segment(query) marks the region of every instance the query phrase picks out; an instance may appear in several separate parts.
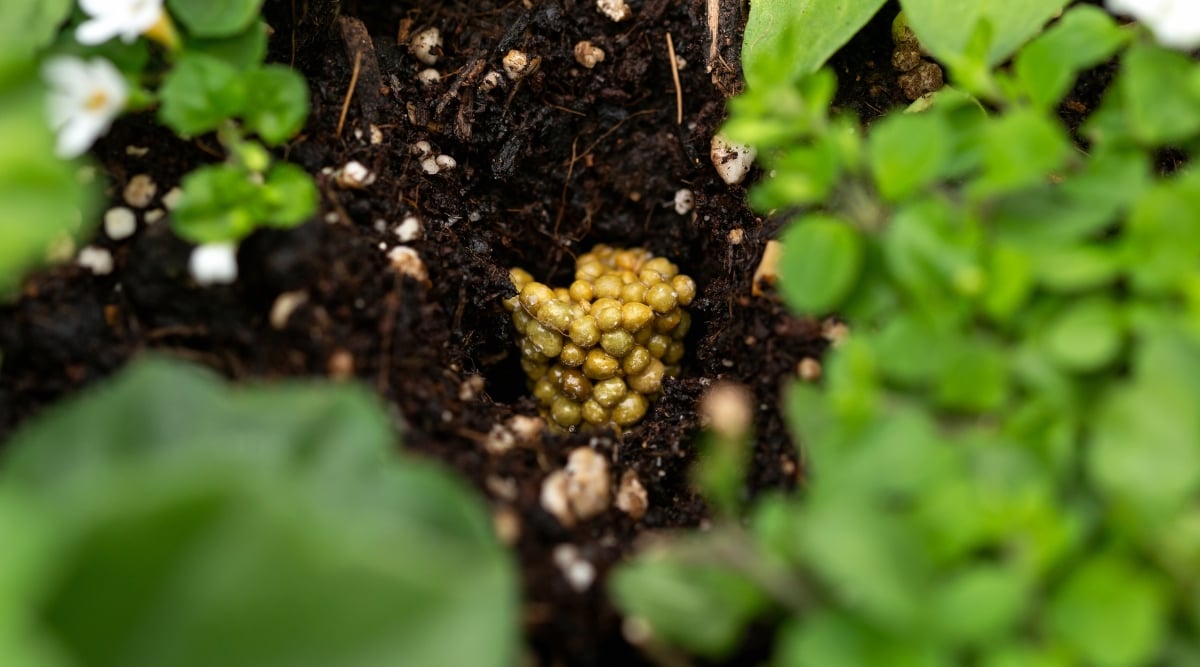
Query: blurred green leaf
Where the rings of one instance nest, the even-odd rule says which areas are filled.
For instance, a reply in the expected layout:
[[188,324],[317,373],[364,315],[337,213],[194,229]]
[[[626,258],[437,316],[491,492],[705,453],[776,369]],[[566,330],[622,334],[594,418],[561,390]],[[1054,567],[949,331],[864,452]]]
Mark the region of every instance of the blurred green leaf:
[[990,260],[987,269],[987,288],[982,301],[983,310],[992,318],[1001,323],[1006,323],[1015,318],[1029,297],[1033,287],[1033,272],[1030,259],[1020,247],[1000,241],[992,243]]
[[255,213],[262,187],[251,179],[250,173],[235,165],[221,164],[200,167],[185,175],[181,184],[182,198],[173,213],[173,227],[179,236],[195,243],[204,243],[239,240],[252,232],[259,220]]
[[173,17],[179,20],[192,36],[203,38],[224,38],[231,37],[251,27],[259,15],[264,0],[167,0],[167,5]]
[[1143,294],[1160,294],[1177,288],[1200,263],[1200,228],[1192,222],[1194,213],[1200,206],[1200,173],[1190,170],[1178,176],[1160,183],[1146,192],[1136,203],[1129,217],[1124,238],[1122,259],[1134,289]]
[[948,656],[925,644],[919,636],[891,637],[867,625],[851,614],[829,610],[823,610],[793,619],[781,627],[776,640],[776,648],[771,664],[777,667],[813,666],[826,667],[861,667],[867,665],[886,665],[890,667],[948,667],[953,664]]
[[1071,667],[1074,663],[1062,651],[1020,644],[1014,645],[1002,645],[991,648],[979,663],[983,667]]
[[993,66],[1005,60],[1023,43],[1032,37],[1066,4],[1068,0],[901,0],[900,4],[911,28],[915,32],[923,47],[943,62],[953,62],[962,58],[967,51],[969,39],[979,24],[986,23],[991,36],[987,43],[986,64]]
[[868,159],[877,188],[884,198],[891,201],[900,200],[929,185],[943,174],[949,157],[950,143],[949,131],[939,114],[897,114],[886,117],[871,127],[868,143]]
[[976,196],[986,197],[1014,191],[1044,181],[1054,171],[1063,167],[1072,150],[1060,124],[1031,109],[1013,111],[995,119],[984,128],[982,138],[983,172],[970,186],[968,190]]
[[229,37],[206,39],[193,39],[188,41],[186,49],[190,52],[204,54],[221,60],[237,68],[245,70],[261,65],[266,55],[268,26],[261,21],[246,30]]
[[258,135],[266,144],[274,146],[282,143],[296,134],[303,126],[309,110],[308,88],[303,77],[298,73],[282,65],[268,65],[245,73],[243,81],[247,92],[246,107],[243,115],[247,130]]
[[1112,387],[1098,407],[1088,453],[1089,469],[1099,487],[1119,500],[1129,502],[1149,516],[1171,512],[1196,493],[1200,485],[1200,416],[1193,408],[1200,395],[1200,348],[1192,341],[1160,332],[1141,344],[1134,359],[1135,382]]
[[1010,387],[1008,360],[1003,349],[993,341],[961,335],[956,339],[947,338],[945,347],[938,353],[946,356],[937,379],[934,394],[937,405],[947,410],[982,413],[1000,408],[1008,398]]
[[0,88],[0,298],[14,289],[27,271],[44,261],[53,242],[69,240],[85,232],[82,219],[90,224],[95,192],[77,179],[78,164],[58,159],[54,154],[55,138],[45,117],[45,89],[40,85],[31,81],[9,88]]
[[1014,60],[1014,73],[1035,106],[1044,109],[1053,109],[1068,91],[1077,73],[1107,60],[1127,39],[1112,17],[1096,6],[1078,5],[1065,12],[1061,19],[1019,51]]
[[1159,146],[1183,142],[1195,136],[1200,129],[1200,116],[1194,112],[1200,104],[1200,77],[1195,62],[1185,54],[1146,43],[1137,43],[1130,48],[1122,60],[1122,66],[1114,85],[1121,97],[1123,118],[1134,138],[1147,146]]
[[833,3],[816,0],[759,0],[751,5],[744,32],[742,56],[748,87],[772,84],[816,71],[831,56],[863,27],[883,4],[885,0],[855,0]]
[[1060,292],[1076,292],[1104,287],[1113,283],[1119,278],[1122,260],[1112,245],[1075,243],[1071,244],[1048,244],[1030,247],[1028,251],[1036,281],[1045,288]]
[[394,458],[390,423],[380,406],[358,387],[304,384],[233,390],[211,376],[177,363],[155,360],[138,363],[112,381],[67,403],[22,430],[9,446],[2,484],[24,491],[43,508],[58,539],[44,591],[34,608],[44,634],[82,664],[97,666],[177,665],[181,667],[418,664],[510,665],[516,658],[516,588],[509,559],[493,537],[487,515],[462,484],[427,462]]
[[1019,625],[1032,594],[1024,575],[1014,568],[991,564],[978,564],[968,566],[946,578],[933,600],[933,613],[942,636],[956,644],[986,647],[1007,636]]
[[307,220],[316,211],[319,195],[312,177],[308,172],[295,164],[280,162],[273,165],[268,172],[262,195],[266,208],[262,222],[267,226],[287,228],[295,226]]
[[1152,663],[1162,648],[1161,641],[1167,628],[1166,593],[1157,578],[1138,568],[1130,560],[1111,555],[1097,555],[1072,571],[1065,582],[1053,593],[1047,613],[1047,621],[1057,637],[1071,647],[1081,662],[1099,667],[1122,667]]
[[1150,168],[1145,154],[1134,149],[1098,146],[1081,169],[1068,175],[1062,183],[1045,182],[1000,197],[992,214],[997,233],[1007,241],[1020,244],[1031,251],[1050,245],[1061,247],[1064,242],[1074,242],[1101,232],[1117,223],[1121,211],[1133,204],[1150,185]]
[[780,263],[779,289],[791,307],[802,313],[823,314],[835,310],[851,292],[858,278],[863,256],[862,239],[858,231],[845,221],[829,216],[812,214],[801,218],[789,226],[781,236],[783,251]]
[[248,92],[245,81],[234,66],[212,56],[195,53],[185,53],[167,75],[159,92],[161,103],[158,114],[159,120],[176,132],[186,137],[214,130],[227,120],[242,113],[246,108]]
[[1120,314],[1115,304],[1105,297],[1097,296],[1074,303],[1047,325],[1044,335],[1045,347],[1048,356],[1066,369],[1078,372],[1088,372],[1097,370],[1113,362],[1120,350],[1124,339],[1124,329]]
[[842,166],[839,162],[838,147],[831,140],[833,135],[827,134],[808,146],[795,146],[784,155],[770,159],[770,167],[774,175],[755,184],[749,195],[750,203],[759,211],[821,201],[827,197],[841,175]]
[[186,137],[214,130],[224,122],[246,109],[246,84],[234,66],[208,55],[189,53],[181,57],[169,73],[157,93],[162,99],[162,105],[158,110],[158,118],[163,124]]
[[74,4],[71,0],[31,0],[27,1],[11,1],[0,4],[0,89],[30,69],[37,51],[50,43],[69,16]]
[[711,554],[721,548],[713,542],[730,539],[730,535],[716,533],[643,555],[639,560],[614,572],[609,581],[610,590],[617,604],[627,615],[643,619],[649,623],[656,636],[705,656],[720,657],[728,654],[736,648],[747,625],[767,607],[768,598],[756,585],[728,564],[715,560]]
[[7,489],[0,489],[0,534],[4,535],[4,548],[0,550],[0,655],[6,664],[28,667],[68,667],[69,663],[37,627],[33,603],[44,595],[54,567],[51,556],[56,546],[50,518],[28,499]]
[[929,197],[914,200],[896,209],[889,225],[883,230],[880,240],[890,282],[901,288],[920,316],[927,318],[932,325],[945,328],[956,325],[970,310],[971,302],[962,298],[978,296],[985,287],[977,249],[980,240],[977,226],[965,216],[959,215],[948,202],[940,198]]
[[922,607],[931,583],[931,575],[921,547],[910,527],[898,516],[884,512],[856,498],[827,492],[820,498],[813,498],[802,509],[803,519],[798,522],[796,538],[797,551],[844,608],[852,608],[865,619],[900,632],[914,628],[922,622]]
[[889,381],[905,387],[919,387],[929,385],[948,361],[944,355],[927,353],[931,349],[940,349],[945,340],[946,332],[941,331],[930,322],[914,313],[902,313],[892,318],[886,323],[875,342],[879,353],[880,370]]

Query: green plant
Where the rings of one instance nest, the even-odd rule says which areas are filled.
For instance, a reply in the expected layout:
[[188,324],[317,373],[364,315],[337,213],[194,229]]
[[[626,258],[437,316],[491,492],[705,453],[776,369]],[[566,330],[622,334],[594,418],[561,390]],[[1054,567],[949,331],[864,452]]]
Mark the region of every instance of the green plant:
[[[922,113],[892,112],[864,131],[856,119],[828,114],[835,83],[829,71],[796,71],[787,48],[745,62],[756,74],[722,130],[733,140],[754,144],[773,177],[755,186],[750,198],[761,210],[793,218],[783,233],[779,285],[783,298],[801,315],[843,314],[854,332],[826,358],[823,386],[796,383],[787,395],[787,416],[805,451],[811,477],[803,498],[769,497],[748,510],[747,529],[727,521],[709,534],[666,545],[614,575],[614,592],[627,612],[646,621],[659,639],[708,656],[729,653],[753,619],[779,618],[774,661],[781,665],[1086,665],[1200,664],[1200,424],[1194,406],[1200,403],[1200,175],[1191,166],[1156,175],[1155,153],[1166,146],[1193,156],[1200,145],[1200,65],[1091,6],[1076,6],[1017,51],[1009,68],[993,66],[1051,15],[1044,3],[975,4],[989,12],[1024,12],[1018,19],[994,17],[965,41],[946,40],[940,25],[970,25],[975,8],[941,2],[942,15],[926,16],[904,2],[915,35],[949,68],[959,89],[943,89]],[[1118,75],[1082,129],[1087,150],[1076,147],[1055,110],[1080,71],[1119,57]],[[782,15],[782,30],[810,29]]]
[[512,665],[517,660],[517,592],[510,555],[495,540],[487,513],[460,481],[433,464],[394,453],[391,422],[377,402],[359,387],[296,383],[266,387],[232,388],[210,374],[177,362],[153,359],[137,362],[116,378],[52,410],[7,442],[0,480],[0,654],[2,664],[47,666],[228,665]]
[[[308,114],[308,91],[302,76],[287,67],[265,64],[268,28],[259,18],[263,0],[169,0],[81,0],[77,9],[71,1],[59,0],[43,3],[7,3],[0,11],[0,94],[6,99],[0,129],[6,149],[0,156],[0,192],[5,193],[0,218],[0,232],[6,235],[0,262],[0,290],[11,286],[24,270],[45,254],[50,241],[70,232],[83,236],[78,220],[90,221],[92,201],[83,185],[74,182],[75,167],[53,158],[73,159],[83,154],[122,111],[157,108],[157,119],[184,139],[215,131],[227,158],[222,164],[199,167],[182,180],[183,197],[171,220],[176,233],[189,241],[229,248],[260,226],[294,227],[314,214],[318,197],[312,178],[301,169],[275,159],[267,148],[281,145],[301,130]],[[46,89],[40,88],[34,74],[40,57]],[[56,144],[48,134],[46,125],[58,135]]]

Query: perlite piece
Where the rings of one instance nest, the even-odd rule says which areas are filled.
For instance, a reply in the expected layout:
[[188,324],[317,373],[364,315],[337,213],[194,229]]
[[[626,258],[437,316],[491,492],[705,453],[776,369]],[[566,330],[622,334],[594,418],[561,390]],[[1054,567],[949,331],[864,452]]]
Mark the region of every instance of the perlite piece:
[[696,283],[665,258],[656,257],[644,248],[621,249],[600,244],[577,259],[574,280],[568,288],[554,288],[534,280],[527,271],[515,267],[509,274],[518,294],[504,301],[517,331],[522,366],[542,413],[553,426],[570,431],[592,427],[612,426],[618,430],[640,422],[661,392],[663,378],[678,375],[691,319],[685,309],[696,296]]

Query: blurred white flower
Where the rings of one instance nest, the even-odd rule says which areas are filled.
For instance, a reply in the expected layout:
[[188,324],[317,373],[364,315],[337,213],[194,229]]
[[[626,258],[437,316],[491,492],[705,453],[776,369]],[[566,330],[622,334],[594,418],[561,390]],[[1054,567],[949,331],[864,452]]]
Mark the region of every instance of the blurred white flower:
[[189,270],[192,277],[199,285],[206,286],[216,284],[227,284],[232,283],[237,279],[238,269],[236,254],[236,245],[232,243],[218,242],[201,245],[192,250],[189,261]]
[[50,124],[57,134],[56,155],[65,159],[77,157],[89,149],[97,138],[107,132],[113,120],[123,110],[129,94],[128,85],[116,67],[103,58],[94,58],[88,61],[72,56],[57,56],[47,60],[42,69],[43,77],[50,88],[47,105]]
[[124,42],[131,43],[158,23],[163,13],[163,0],[79,0],[79,6],[90,17],[76,28],[76,38],[81,44],[94,45],[103,43],[119,35]]
[[1200,47],[1200,3],[1195,0],[1106,0],[1106,6],[1112,12],[1131,16],[1146,26],[1161,45],[1180,50],[1192,50]]

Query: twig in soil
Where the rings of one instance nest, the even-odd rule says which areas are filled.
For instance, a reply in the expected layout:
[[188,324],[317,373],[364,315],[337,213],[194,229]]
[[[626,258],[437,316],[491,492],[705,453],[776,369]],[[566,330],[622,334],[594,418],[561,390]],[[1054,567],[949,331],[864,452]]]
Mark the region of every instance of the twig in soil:
[[711,73],[717,58],[719,32],[720,20],[719,16],[720,10],[720,0],[707,0],[707,21],[710,34],[710,40],[709,51],[707,60],[706,73]]
[[571,150],[572,150],[571,158],[569,162],[560,198],[560,204],[558,212],[556,216],[554,228],[554,237],[557,238],[561,222],[565,214],[565,209],[567,202],[567,193],[570,180],[573,173],[573,168],[576,161],[576,149],[579,136],[573,138]]
[[675,50],[671,33],[669,31],[665,34],[675,91],[677,112],[677,125],[681,125],[683,118],[683,103],[682,92]]
[[379,368],[376,383],[377,390],[386,395],[389,385],[389,376],[393,341],[396,319],[400,305],[400,300],[398,292],[402,283],[402,279],[398,273],[393,278],[393,285],[384,298],[384,310],[380,323],[379,333],[380,337],[380,353]]
[[296,7],[295,0],[291,0],[290,4],[292,28],[290,34],[290,52],[289,67],[295,69],[295,64],[297,49],[297,32]]
[[340,113],[335,133],[339,137],[342,133],[349,106],[353,97],[357,84],[361,64],[362,50],[355,51],[355,58],[350,80]]

